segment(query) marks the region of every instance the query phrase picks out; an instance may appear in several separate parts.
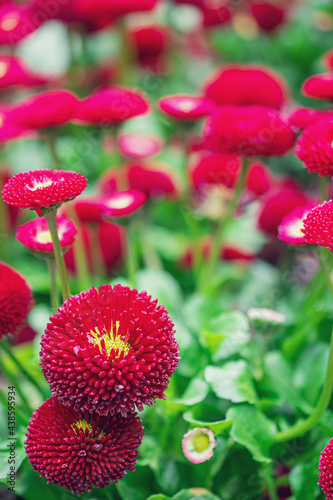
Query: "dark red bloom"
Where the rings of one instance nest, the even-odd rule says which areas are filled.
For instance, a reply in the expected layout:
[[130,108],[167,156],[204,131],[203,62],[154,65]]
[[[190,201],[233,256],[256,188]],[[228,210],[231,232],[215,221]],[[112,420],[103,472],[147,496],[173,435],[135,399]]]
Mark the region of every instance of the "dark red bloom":
[[309,78],[304,82],[301,90],[304,95],[310,97],[320,99],[329,100],[333,100],[333,72],[317,75],[315,75]]
[[322,452],[320,456],[319,463],[319,471],[320,471],[318,475],[320,479],[319,480],[318,484],[326,496],[326,500],[333,500],[333,439],[331,439]]
[[5,88],[16,85],[27,87],[44,84],[48,82],[48,79],[40,76],[36,74],[30,69],[26,65],[23,60],[16,56],[12,55],[4,55],[0,55],[0,88]]
[[80,122],[92,124],[103,124],[107,125],[120,123],[130,118],[146,113],[149,108],[149,104],[146,98],[136,89],[132,89],[118,86],[105,86],[98,89],[88,97],[79,102],[75,114],[74,118]]
[[213,104],[210,100],[204,97],[185,94],[181,94],[177,95],[167,96],[158,101],[158,106],[161,111],[172,118],[180,120],[194,120],[199,119],[208,115],[212,112],[215,106]]
[[261,196],[265,194],[275,186],[277,182],[267,166],[257,160],[249,165],[246,181],[246,186],[248,190],[253,193],[257,196]]
[[205,151],[198,154],[191,163],[189,169],[189,174],[191,185],[197,190],[204,190],[206,185],[213,184],[221,184],[229,188],[234,187],[240,171],[241,162],[239,155],[235,154],[213,153]]
[[125,174],[131,189],[134,189],[143,193],[149,198],[152,199],[164,197],[168,199],[175,199],[179,198],[182,186],[181,179],[178,178],[177,173],[161,162],[154,161],[154,162],[137,163],[127,164]]
[[275,235],[278,235],[278,228],[284,217],[297,208],[306,206],[309,202],[309,201],[305,194],[300,190],[289,188],[285,188],[277,191],[269,192],[264,199],[259,216],[258,223],[259,228],[265,232]]
[[207,121],[204,130],[204,145],[209,149],[220,151],[226,153],[234,153],[238,152],[244,156],[278,156],[288,153],[294,144],[295,136],[290,126],[275,109],[258,106],[240,106],[226,105],[218,109]]
[[173,323],[162,305],[157,306],[157,300],[152,301],[146,292],[140,292],[121,286],[102,285],[97,291],[94,287],[68,299],[50,319],[42,339],[41,364],[42,370],[53,394],[57,395],[65,405],[74,405],[75,410],[85,410],[105,415],[119,412],[124,415],[136,409],[143,411],[143,404],[152,405],[156,398],[163,398],[169,379],[177,367],[179,358],[178,346],[174,336]]
[[114,17],[122,16],[130,13],[144,11],[149,11],[153,9],[159,1],[157,0],[74,0],[73,6],[78,15],[83,16],[86,18],[106,15]]
[[174,0],[179,4],[187,4],[192,5],[196,7],[201,10],[203,17],[203,25],[207,27],[215,26],[225,24],[231,20],[231,11],[228,1],[221,1],[217,2],[214,0]]
[[69,171],[59,170],[44,169],[20,173],[12,177],[6,184],[3,189],[2,194],[4,201],[10,205],[28,209],[35,209],[39,216],[43,216],[42,209],[59,206],[64,202],[72,199],[81,194],[87,185],[87,181],[85,177],[78,173]]
[[103,488],[111,482],[117,482],[129,471],[134,471],[139,448],[143,437],[143,429],[140,418],[131,412],[127,417],[116,415],[110,417],[102,417],[95,414],[91,415],[86,412],[77,412],[63,405],[53,396],[41,405],[33,414],[28,425],[25,446],[29,462],[35,471],[47,479],[47,483],[56,484],[78,494],[91,491],[92,487]]
[[332,228],[333,214],[333,199],[315,207],[309,212],[303,222],[303,227],[302,231],[304,234],[306,243],[318,245],[328,248],[333,253],[333,232]]
[[260,28],[264,31],[273,31],[285,21],[286,13],[286,8],[280,5],[275,2],[274,3],[266,1],[254,1],[251,5],[251,11],[253,16]]
[[17,125],[23,129],[41,129],[61,125],[67,123],[73,118],[78,102],[77,97],[69,91],[60,90],[58,91],[52,91],[44,92],[28,98],[12,107],[11,118]]
[[150,157],[155,155],[161,150],[162,146],[162,142],[160,138],[156,136],[143,135],[139,134],[124,134],[119,137],[118,142],[118,146],[122,154],[131,158],[137,159],[141,159]]
[[169,34],[167,28],[168,27],[155,25],[142,26],[136,27],[129,32],[137,57],[142,64],[147,63],[153,58],[159,57],[166,49],[169,42]]
[[296,144],[295,153],[298,158],[303,161],[306,168],[308,169],[309,173],[319,173],[320,176],[333,175],[333,150],[332,146],[333,138],[333,119],[324,119],[316,122],[306,128],[298,139]]
[[[53,245],[50,232],[45,218],[38,218],[30,221],[23,225],[18,227],[16,237],[18,241],[31,250],[48,254],[53,253]],[[74,243],[77,231],[72,221],[64,215],[59,215],[57,218],[57,227],[60,245],[64,250]]]
[[21,274],[7,264],[0,262],[0,341],[3,336],[7,336],[10,334],[17,335],[24,327],[27,316],[34,304],[31,288]]
[[298,108],[292,112],[289,116],[289,123],[294,126],[301,130],[302,130],[316,122],[320,120],[328,118],[333,120],[333,111],[329,110],[321,110],[310,108]]
[[280,109],[288,97],[289,93],[287,85],[280,75],[269,68],[264,66],[255,66],[236,64],[230,64],[222,67],[215,71],[206,84],[204,90],[207,97],[218,104],[257,105],[265,106]]

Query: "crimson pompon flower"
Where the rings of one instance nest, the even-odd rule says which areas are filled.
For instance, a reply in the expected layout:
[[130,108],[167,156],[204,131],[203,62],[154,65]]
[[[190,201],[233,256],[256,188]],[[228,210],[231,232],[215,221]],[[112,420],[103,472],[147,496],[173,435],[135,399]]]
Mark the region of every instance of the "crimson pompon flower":
[[307,127],[300,136],[296,144],[295,153],[298,158],[304,162],[304,166],[308,169],[309,173],[319,173],[320,176],[333,175],[333,150],[332,146],[333,136],[333,119],[323,119]]
[[14,269],[8,265],[0,261],[0,341],[3,336],[7,336],[10,334],[17,335],[24,328],[26,318],[34,303],[32,292],[30,287],[24,277]]
[[333,253],[333,232],[332,228],[333,216],[333,199],[315,207],[308,213],[303,222],[303,227],[302,231],[305,236],[305,242],[309,244],[314,244],[328,248]]
[[309,78],[304,82],[301,90],[304,95],[310,97],[318,99],[331,100],[333,99],[333,72],[328,73],[316,75]]
[[297,108],[290,114],[288,120],[291,125],[301,130],[303,130],[310,125],[311,125],[320,120],[325,119],[333,119],[333,111],[329,110],[321,110],[310,108]]
[[146,113],[149,108],[149,104],[146,98],[138,90],[119,86],[105,86],[99,88],[89,96],[78,103],[74,118],[78,123],[97,124],[103,124],[107,125],[120,123],[130,118]]
[[322,452],[320,456],[319,463],[319,471],[320,471],[318,475],[320,479],[319,480],[318,484],[326,496],[326,500],[333,500],[333,439],[331,439]]
[[78,494],[91,491],[92,487],[103,488],[111,482],[117,482],[129,471],[134,471],[139,447],[142,441],[143,431],[140,418],[131,412],[127,417],[119,415],[106,417],[91,415],[86,412],[75,412],[72,408],[62,405],[56,397],[52,396],[41,405],[33,414],[28,426],[25,447],[30,464],[37,473],[46,478],[48,483],[56,484]]
[[174,336],[173,324],[166,310],[145,293],[119,285],[103,285],[97,290],[93,287],[67,300],[50,319],[42,338],[41,363],[42,370],[52,392],[66,405],[73,405],[75,410],[85,410],[105,415],[119,412],[124,415],[137,409],[143,411],[143,404],[152,405],[157,397],[165,399],[164,392],[168,385],[168,381],[178,365],[179,355],[178,346]]
[[[17,230],[16,239],[22,244],[32,251],[53,254],[53,245],[50,232],[48,227],[47,222],[44,218],[38,218],[30,221],[23,225],[18,227]],[[68,247],[74,243],[77,231],[72,221],[64,215],[59,215],[57,218],[57,227],[60,245],[62,249],[68,249]]]
[[28,209],[35,209],[38,215],[42,216],[45,212],[50,211],[60,206],[62,203],[72,199],[81,194],[87,185],[87,181],[84,176],[76,172],[60,170],[44,169],[20,173],[12,177],[6,184],[3,189],[2,194],[4,201],[10,205]]
[[243,106],[225,105],[216,110],[207,121],[204,130],[204,145],[209,149],[226,153],[232,153],[236,152],[248,157],[259,155],[266,156],[278,156],[288,153],[294,144],[295,136],[291,127],[281,116],[275,109],[269,108],[262,106]]
[[219,105],[225,104],[248,105],[260,105],[280,109],[288,97],[289,93],[287,85],[280,75],[267,67],[258,65],[253,66],[237,64],[228,64],[216,70],[206,83],[204,87],[204,92],[207,97],[215,102]]

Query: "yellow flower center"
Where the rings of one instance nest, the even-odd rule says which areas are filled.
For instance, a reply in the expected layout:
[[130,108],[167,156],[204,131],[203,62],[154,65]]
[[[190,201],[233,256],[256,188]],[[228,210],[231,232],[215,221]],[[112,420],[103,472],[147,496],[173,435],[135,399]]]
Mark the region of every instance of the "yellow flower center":
[[45,230],[47,231],[41,231],[37,233],[36,237],[36,241],[41,244],[53,243],[52,242],[51,235],[49,231]]
[[28,189],[32,191],[37,191],[35,190],[40,189],[51,186],[53,183],[53,181],[49,179],[45,179],[44,181],[39,181],[35,180],[33,186],[27,186]]
[[196,452],[200,453],[204,451],[208,448],[209,448],[210,443],[209,439],[207,435],[199,435],[201,436],[197,436],[193,441],[193,445]]
[[[93,432],[92,425],[85,420],[83,419],[81,419],[71,425],[71,427],[75,434],[78,435],[78,431],[83,429],[84,433],[87,428],[89,432]],[[102,430],[98,435],[98,439],[101,439],[105,434]]]
[[103,348],[102,343],[103,339],[105,344],[105,349],[108,357],[110,354],[113,348],[116,352],[115,357],[118,358],[123,350],[124,351],[124,355],[128,354],[131,346],[130,343],[126,342],[118,335],[118,331],[120,323],[117,320],[115,331],[116,329],[116,334],[114,338],[113,331],[113,327],[111,323],[111,334],[106,331],[102,333],[96,329],[89,332],[89,334],[92,338],[92,342],[99,347],[101,353]]

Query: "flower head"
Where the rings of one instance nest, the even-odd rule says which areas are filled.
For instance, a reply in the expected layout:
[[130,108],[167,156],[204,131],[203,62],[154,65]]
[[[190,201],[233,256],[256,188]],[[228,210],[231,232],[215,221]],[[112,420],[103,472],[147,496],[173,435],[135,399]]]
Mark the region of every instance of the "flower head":
[[327,110],[321,110],[310,108],[299,108],[294,110],[289,117],[289,123],[294,126],[301,130],[302,130],[318,121],[323,119],[328,118],[333,120],[333,111]]
[[64,90],[54,91],[45,92],[29,97],[23,101],[14,105],[12,109],[11,116],[12,120],[20,127],[24,129],[28,129],[37,130],[61,125],[67,123],[72,119],[78,103],[77,97],[73,93]]
[[298,207],[294,210],[284,217],[279,226],[278,231],[278,235],[279,239],[286,243],[297,246],[306,244],[304,233],[302,231],[303,226],[303,222],[305,218],[313,206],[314,205],[308,205],[303,207]]
[[205,151],[198,154],[190,164],[189,171],[189,175],[191,183],[196,190],[205,190],[208,185],[215,184],[220,184],[229,188],[233,188],[237,180],[241,167],[239,154],[229,154],[210,152]]
[[213,103],[208,99],[204,97],[182,94],[177,95],[167,96],[159,100],[158,105],[161,111],[168,116],[177,120],[194,120],[199,119],[208,115],[211,113],[214,107]]
[[321,453],[319,461],[319,471],[320,471],[318,475],[320,479],[319,480],[318,484],[326,496],[326,500],[333,500],[333,462],[332,458],[333,454],[333,440],[332,438]]
[[207,121],[204,131],[204,145],[209,149],[229,153],[233,153],[237,152],[248,157],[257,155],[268,156],[277,156],[285,154],[293,147],[295,139],[294,133],[289,125],[280,115],[275,109],[258,106],[241,106],[225,105],[217,110]]
[[86,18],[100,16],[108,16],[117,17],[136,12],[152,10],[159,0],[74,0],[74,6],[78,15],[83,16]]
[[178,365],[179,355],[178,346],[174,336],[173,324],[165,309],[144,292],[139,292],[120,285],[102,285],[97,291],[94,287],[68,299],[51,318],[42,339],[41,366],[46,379],[50,385],[52,391],[64,404],[73,405],[75,410],[85,410],[105,415],[119,412],[124,415],[138,408],[141,412],[144,403],[151,406],[157,398],[165,398],[164,393],[168,385],[168,381]]
[[0,341],[3,336],[7,336],[10,334],[17,335],[24,327],[27,316],[34,304],[31,288],[26,281],[23,276],[7,264],[0,262]]
[[248,172],[246,180],[246,189],[257,196],[261,196],[265,194],[270,190],[276,185],[276,181],[269,169],[264,163],[254,160],[249,166]]
[[333,253],[333,233],[332,229],[333,213],[333,199],[315,207],[309,211],[303,222],[302,232],[304,233],[305,243],[319,245],[327,248]]
[[306,168],[308,169],[309,173],[319,173],[320,176],[333,175],[333,150],[332,146],[333,140],[333,119],[326,119],[315,122],[313,125],[309,125],[301,134],[296,144],[295,153],[298,158],[303,161]]
[[251,3],[251,11],[254,18],[261,29],[268,32],[275,30],[279,26],[285,21],[286,13],[286,8],[281,7],[280,5],[275,2],[261,1],[255,1]]
[[[38,218],[32,220],[25,224],[18,227],[16,237],[18,241],[31,250],[48,254],[53,253],[53,245],[50,232],[46,220],[43,218]],[[60,245],[64,250],[74,243],[77,231],[72,221],[64,215],[57,216],[57,227]]]
[[10,205],[28,209],[35,209],[38,215],[42,217],[44,209],[54,208],[67,201],[72,199],[81,194],[87,185],[87,181],[85,177],[78,173],[70,171],[44,169],[20,173],[12,177],[6,184],[3,189],[2,194],[4,201]]
[[331,100],[333,99],[333,73],[332,72],[319,75],[315,75],[307,79],[303,84],[302,89],[302,93],[306,96],[318,99]]
[[30,69],[26,66],[23,60],[16,56],[12,55],[8,55],[2,54],[0,57],[0,88],[6,88],[10,86],[18,85],[26,87],[30,87],[36,85],[41,85],[47,83],[49,80],[36,74]]
[[108,417],[102,417],[95,414],[91,415],[86,412],[76,412],[71,408],[62,405],[56,397],[52,396],[41,405],[33,414],[28,426],[25,447],[30,464],[37,473],[46,478],[48,483],[56,484],[78,494],[91,491],[92,487],[103,488],[112,481],[117,482],[129,471],[135,470],[136,459],[143,435],[143,429],[140,418],[131,412],[126,418],[120,415]]
[[182,449],[185,456],[190,462],[197,464],[210,460],[213,456],[214,450],[216,444],[213,432],[207,428],[202,428],[196,427],[188,432],[183,436],[182,443]]
[[157,137],[150,136],[146,135],[132,134],[122,134],[118,140],[118,146],[122,154],[128,157],[135,159],[141,159],[150,157],[156,155],[161,149],[162,145],[162,141]]
[[220,105],[224,104],[247,105],[259,105],[273,108],[280,109],[287,98],[289,93],[287,86],[281,76],[269,68],[264,66],[255,66],[236,64],[230,64],[218,69],[210,78],[205,86],[205,93],[208,98]]
[[0,45],[16,46],[20,41],[39,28],[43,21],[40,16],[35,16],[32,8],[31,3],[20,4],[12,2],[2,2],[3,5],[0,6]]
[[80,122],[91,124],[105,124],[107,125],[120,123],[130,118],[146,113],[149,108],[148,100],[137,90],[119,86],[105,86],[98,89],[88,97],[79,101],[74,118]]
[[286,316],[283,314],[271,309],[265,308],[250,308],[247,312],[247,314],[252,323],[254,327],[272,326],[276,326],[285,324],[286,320]]
[[131,189],[137,190],[145,194],[147,198],[152,199],[164,197],[168,199],[178,199],[180,193],[182,184],[176,173],[166,165],[160,162],[154,161],[137,164],[133,163],[126,166],[126,176]]

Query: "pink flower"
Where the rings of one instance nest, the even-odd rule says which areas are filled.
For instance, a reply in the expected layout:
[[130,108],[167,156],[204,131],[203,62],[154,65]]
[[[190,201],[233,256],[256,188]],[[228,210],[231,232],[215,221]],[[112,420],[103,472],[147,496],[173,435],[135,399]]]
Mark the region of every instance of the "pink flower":
[[213,456],[214,450],[216,443],[213,432],[206,428],[202,428],[196,427],[188,432],[183,436],[182,443],[182,449],[185,456],[190,462],[197,464],[210,460]]

